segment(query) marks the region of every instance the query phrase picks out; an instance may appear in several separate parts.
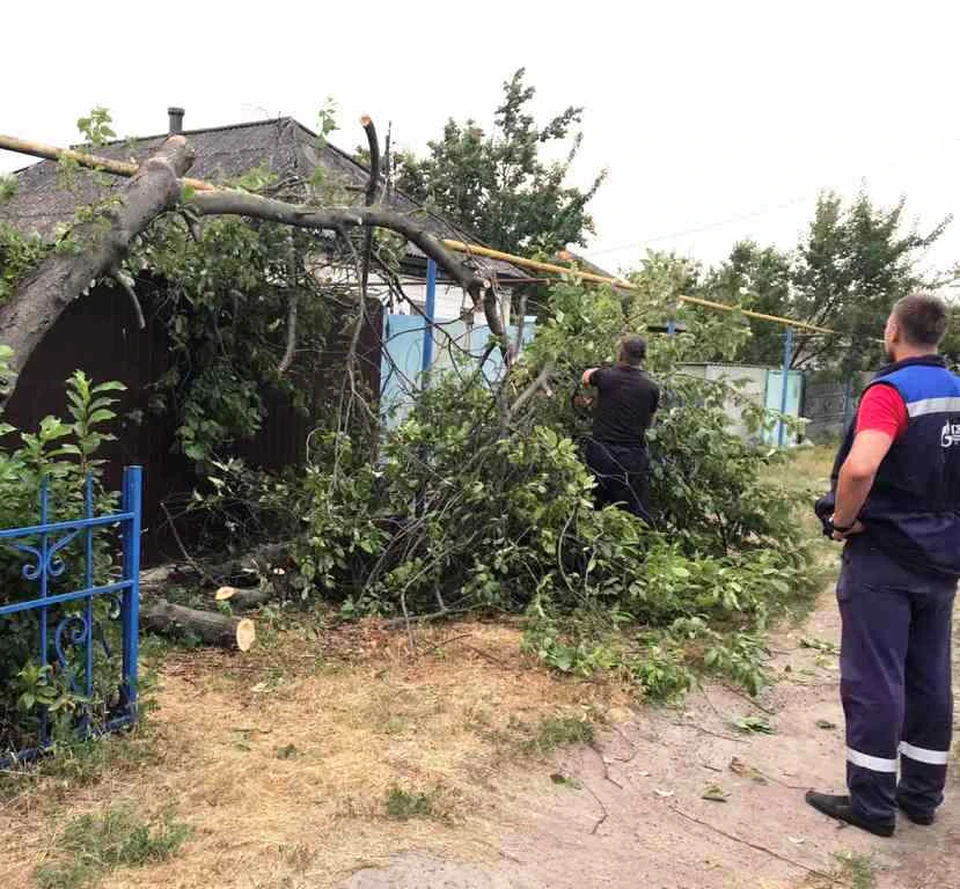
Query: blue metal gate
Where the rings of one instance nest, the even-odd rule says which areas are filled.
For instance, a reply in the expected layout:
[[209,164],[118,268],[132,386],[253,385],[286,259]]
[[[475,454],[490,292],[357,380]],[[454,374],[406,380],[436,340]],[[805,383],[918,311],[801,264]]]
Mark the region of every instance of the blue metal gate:
[[[95,515],[93,478],[87,477],[83,493],[83,517],[52,523],[49,482],[41,483],[38,525],[0,530],[0,543],[23,553],[22,578],[35,585],[36,597],[12,602],[7,590],[0,590],[0,624],[18,621],[32,631],[36,621],[36,655],[39,673],[72,696],[75,706],[70,715],[70,733],[81,738],[133,724],[137,714],[139,594],[142,468],[130,467],[124,471],[120,512]],[[37,707],[31,745],[13,752],[8,746],[1,764],[35,758],[53,744],[51,715],[45,706]],[[95,534],[119,534],[122,560],[114,569],[95,566]],[[83,560],[82,588],[61,590],[69,556]],[[97,578],[97,573],[106,570],[108,575]]]

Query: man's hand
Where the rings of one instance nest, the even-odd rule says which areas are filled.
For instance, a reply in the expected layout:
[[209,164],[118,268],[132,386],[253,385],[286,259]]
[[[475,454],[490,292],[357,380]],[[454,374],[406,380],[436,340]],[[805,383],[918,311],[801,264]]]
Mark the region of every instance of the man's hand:
[[834,530],[832,538],[837,541],[845,541],[850,537],[861,533],[866,529],[861,521],[858,520],[854,522],[852,527],[845,531]]
[[592,375],[599,369],[595,367],[584,371],[581,381],[583,386],[588,386],[592,385],[591,380]]

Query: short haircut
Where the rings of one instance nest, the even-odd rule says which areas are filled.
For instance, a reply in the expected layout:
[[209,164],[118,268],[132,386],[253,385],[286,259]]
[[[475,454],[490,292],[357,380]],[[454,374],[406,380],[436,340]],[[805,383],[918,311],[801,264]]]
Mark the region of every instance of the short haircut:
[[646,344],[645,340],[638,336],[634,335],[623,337],[620,344],[620,355],[622,360],[626,363],[633,366],[639,366],[645,358],[646,354]]
[[914,293],[901,299],[894,305],[893,316],[900,326],[904,336],[911,344],[919,346],[937,347],[943,339],[947,330],[948,314],[945,302],[937,296],[924,293]]

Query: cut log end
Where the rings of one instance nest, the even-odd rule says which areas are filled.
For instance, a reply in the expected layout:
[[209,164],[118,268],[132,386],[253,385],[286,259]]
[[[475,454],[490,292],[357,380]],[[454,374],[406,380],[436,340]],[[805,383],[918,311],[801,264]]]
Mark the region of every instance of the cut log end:
[[206,644],[245,652],[250,650],[256,639],[255,623],[249,619],[240,619],[213,612],[197,610],[158,599],[143,603],[141,610],[142,625],[146,630],[163,635],[178,637],[185,635],[195,637]]
[[275,594],[271,586],[264,589],[247,589],[230,586],[222,586],[215,592],[214,599],[218,602],[229,602],[233,608],[244,609],[255,608],[266,604]]
[[245,653],[249,651],[254,644],[256,639],[256,631],[254,622],[249,619],[243,619],[238,622],[236,629],[236,643],[238,650]]

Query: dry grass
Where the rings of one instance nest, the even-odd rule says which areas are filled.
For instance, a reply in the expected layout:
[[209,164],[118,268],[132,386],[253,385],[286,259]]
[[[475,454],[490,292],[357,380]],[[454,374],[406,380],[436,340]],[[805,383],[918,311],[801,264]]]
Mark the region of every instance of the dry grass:
[[[471,860],[496,855],[497,839],[505,828],[520,826],[523,816],[508,801],[523,793],[549,792],[549,766],[531,769],[522,752],[533,748],[544,719],[597,717],[628,702],[615,686],[566,680],[550,675],[520,655],[518,629],[473,623],[421,631],[419,658],[410,659],[404,632],[388,633],[369,625],[309,640],[301,631],[290,631],[246,657],[206,651],[170,655],[162,669],[157,711],[152,717],[160,759],[136,769],[107,769],[99,783],[77,787],[74,793],[48,795],[44,777],[0,811],[0,829],[8,839],[0,853],[0,886],[27,886],[50,846],[49,835],[77,815],[129,800],[147,818],[172,810],[195,831],[178,856],[143,870],[119,870],[102,882],[104,889],[216,887],[330,887],[359,867],[383,861],[396,852],[414,848]],[[388,818],[387,799],[398,791],[428,799],[427,817]]]

